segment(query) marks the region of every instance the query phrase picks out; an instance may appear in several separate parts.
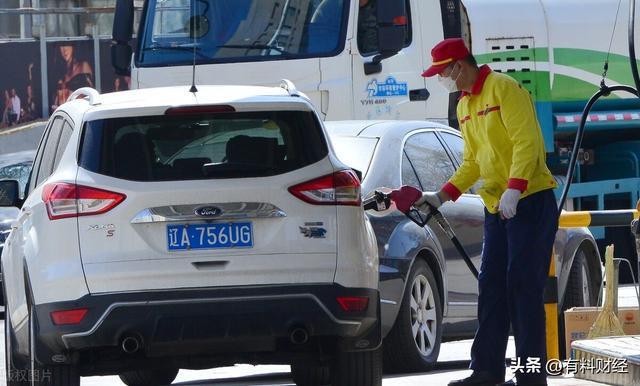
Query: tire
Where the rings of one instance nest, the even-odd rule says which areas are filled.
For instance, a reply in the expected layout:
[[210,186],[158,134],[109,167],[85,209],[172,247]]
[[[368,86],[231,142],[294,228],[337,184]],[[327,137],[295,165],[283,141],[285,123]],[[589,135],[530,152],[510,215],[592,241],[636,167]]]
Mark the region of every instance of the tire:
[[77,367],[70,365],[44,365],[39,363],[34,356],[34,350],[35,322],[34,315],[35,313],[31,305],[29,309],[29,322],[30,330],[29,334],[30,346],[30,362],[33,369],[30,386],[80,386],[80,376]]
[[302,363],[293,363],[291,366],[291,372],[294,383],[299,386],[323,386],[331,384],[331,374],[329,365]]
[[340,352],[336,354],[331,368],[332,386],[382,386],[382,353],[380,348],[372,351],[352,352]]
[[564,311],[574,307],[582,307],[595,305],[597,298],[596,289],[593,287],[591,270],[588,263],[586,252],[581,248],[576,253],[574,260],[571,267],[562,305],[562,312],[559,312],[558,319],[559,352],[562,357],[566,357],[566,351]]
[[591,270],[588,263],[586,254],[583,249],[579,249],[577,252],[572,264],[564,296],[563,309],[567,309],[573,307],[582,307],[594,305],[595,292],[592,284],[592,279]]
[[119,375],[122,382],[129,386],[161,386],[170,385],[175,379],[179,371],[178,368],[166,368],[146,369],[126,372]]
[[16,355],[13,349],[14,332],[10,324],[10,319],[9,310],[5,307],[5,322],[4,326],[5,340],[5,366],[7,386],[28,386],[28,373],[26,365]]
[[[385,339],[383,346],[385,370],[389,372],[423,372],[431,370],[437,361],[442,337],[442,305],[436,280],[430,268],[424,260],[416,259],[409,274],[400,309],[393,327]],[[425,294],[426,302],[422,301]]]

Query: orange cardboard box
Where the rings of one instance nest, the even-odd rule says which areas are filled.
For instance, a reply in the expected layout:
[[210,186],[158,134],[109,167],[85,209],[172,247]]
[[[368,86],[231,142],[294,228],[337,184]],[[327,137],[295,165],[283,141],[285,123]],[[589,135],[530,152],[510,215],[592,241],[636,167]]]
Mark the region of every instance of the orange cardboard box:
[[[586,339],[590,329],[602,308],[590,307],[575,307],[565,311],[564,315],[565,325],[565,341],[567,350],[567,358],[571,356],[570,343],[576,340]],[[626,335],[640,335],[640,314],[638,308],[634,307],[620,307],[618,311],[618,316]]]

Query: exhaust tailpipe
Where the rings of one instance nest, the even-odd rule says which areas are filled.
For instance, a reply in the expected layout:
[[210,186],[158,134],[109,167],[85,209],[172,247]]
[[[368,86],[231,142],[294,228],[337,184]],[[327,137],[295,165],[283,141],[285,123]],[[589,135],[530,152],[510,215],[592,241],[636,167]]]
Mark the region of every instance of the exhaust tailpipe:
[[141,346],[141,342],[140,338],[134,335],[128,335],[122,340],[121,347],[123,351],[124,352],[128,354],[133,354],[137,352],[140,348]]
[[295,327],[297,328],[292,329],[289,336],[290,340],[293,344],[300,345],[307,343],[309,339],[309,335],[306,329],[302,327]]

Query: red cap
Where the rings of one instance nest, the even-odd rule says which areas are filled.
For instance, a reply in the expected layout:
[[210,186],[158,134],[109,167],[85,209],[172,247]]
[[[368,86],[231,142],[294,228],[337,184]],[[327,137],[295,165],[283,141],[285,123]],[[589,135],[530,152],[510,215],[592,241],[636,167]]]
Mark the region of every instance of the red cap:
[[462,38],[450,38],[442,41],[435,46],[431,51],[432,59],[432,66],[422,73],[422,77],[430,77],[439,73],[454,61],[466,58],[470,53]]

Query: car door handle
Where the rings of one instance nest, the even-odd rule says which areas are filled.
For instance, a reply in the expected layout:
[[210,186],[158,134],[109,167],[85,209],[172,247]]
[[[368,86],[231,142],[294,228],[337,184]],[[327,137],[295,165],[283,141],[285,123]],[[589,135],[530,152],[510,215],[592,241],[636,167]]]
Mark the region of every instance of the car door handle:
[[428,89],[425,88],[421,89],[410,90],[409,95],[410,102],[411,101],[427,101],[430,96]]

